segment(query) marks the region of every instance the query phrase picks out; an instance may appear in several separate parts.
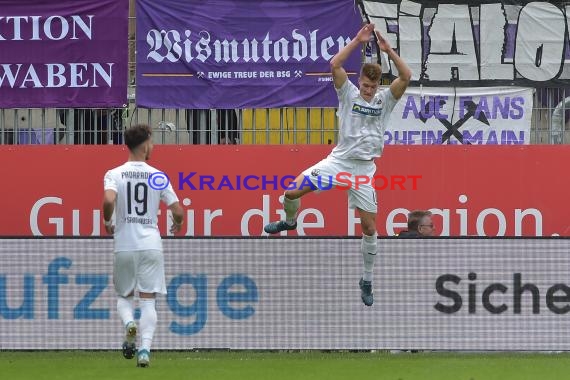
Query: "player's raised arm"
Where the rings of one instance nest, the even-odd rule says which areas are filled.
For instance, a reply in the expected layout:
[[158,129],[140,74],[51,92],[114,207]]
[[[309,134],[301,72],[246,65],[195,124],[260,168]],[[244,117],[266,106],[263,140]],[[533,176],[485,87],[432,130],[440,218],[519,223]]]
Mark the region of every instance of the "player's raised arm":
[[411,69],[407,65],[403,59],[394,51],[387,40],[377,31],[375,31],[379,48],[384,52],[386,52],[388,56],[394,63],[398,71],[399,75],[392,83],[390,87],[392,94],[396,99],[400,99],[409,85],[412,75]]
[[340,89],[348,78],[347,74],[343,67],[345,62],[355,49],[359,48],[361,44],[369,41],[371,35],[374,30],[374,24],[367,24],[359,31],[354,39],[353,39],[345,46],[331,59],[330,64],[335,88]]

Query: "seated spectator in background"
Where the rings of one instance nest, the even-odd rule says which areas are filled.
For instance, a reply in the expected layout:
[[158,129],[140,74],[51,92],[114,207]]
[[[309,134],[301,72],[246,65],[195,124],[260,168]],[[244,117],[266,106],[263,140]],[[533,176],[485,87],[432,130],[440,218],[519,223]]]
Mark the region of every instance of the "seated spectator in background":
[[[122,144],[123,138],[123,128],[120,109],[70,109],[68,110],[62,109],[58,111],[60,122],[69,128],[73,128],[74,132],[74,144],[85,144],[87,145],[112,143],[117,144]],[[112,141],[108,141],[110,136]]]
[[239,142],[237,142],[237,138],[232,138],[230,133],[230,138],[227,138],[225,132],[220,132],[219,135],[218,143],[221,145],[235,145]]
[[52,109],[5,109],[3,113],[3,120],[0,115],[0,144],[55,144],[60,142],[65,134],[65,126],[59,123],[56,111]]
[[186,118],[187,128],[191,136],[190,143],[197,144],[215,144],[216,131],[218,137],[217,144],[237,144],[239,140],[238,121],[237,112],[233,109],[219,109],[215,110],[216,114],[217,125],[213,125],[213,116],[208,109],[188,109],[186,112]]
[[434,226],[432,219],[432,214],[430,211],[420,210],[413,210],[408,215],[408,229],[403,231],[398,234],[399,237],[406,238],[417,238],[429,236],[434,236],[435,231]]

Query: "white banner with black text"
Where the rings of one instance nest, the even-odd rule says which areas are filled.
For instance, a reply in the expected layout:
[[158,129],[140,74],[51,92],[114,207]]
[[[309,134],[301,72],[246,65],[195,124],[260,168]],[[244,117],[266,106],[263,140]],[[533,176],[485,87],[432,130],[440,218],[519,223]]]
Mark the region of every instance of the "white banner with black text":
[[[412,82],[430,86],[484,86],[513,85],[535,87],[567,87],[570,74],[568,67],[570,52],[567,46],[569,7],[567,1],[488,0],[484,1],[464,0],[441,1],[429,0],[416,1],[402,0],[358,0],[364,21],[373,23],[376,28],[407,63],[413,71]],[[386,53],[381,53],[380,58],[385,74],[391,76],[397,75],[397,69]],[[372,55],[378,59],[377,49]]]

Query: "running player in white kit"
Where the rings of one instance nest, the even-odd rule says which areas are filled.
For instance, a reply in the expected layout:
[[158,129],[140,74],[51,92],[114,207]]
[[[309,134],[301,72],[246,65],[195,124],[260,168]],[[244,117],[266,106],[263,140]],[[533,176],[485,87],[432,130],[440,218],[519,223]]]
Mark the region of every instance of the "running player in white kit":
[[[155,303],[156,294],[166,294],[162,240],[157,224],[157,216],[161,200],[167,205],[172,214],[172,233],[179,233],[183,220],[184,212],[171,185],[164,174],[146,163],[153,149],[151,128],[145,125],[137,125],[126,130],[124,135],[125,143],[129,149],[129,157],[126,163],[107,172],[104,178],[104,192],[103,211],[104,223],[107,233],[114,235],[113,281],[117,296],[117,310],[126,331],[123,346],[123,356],[131,360],[137,353],[136,345],[137,331],[140,327],[141,344],[137,357],[137,367],[148,367],[150,359],[150,349],[157,322]],[[134,321],[134,292],[138,292],[141,314],[139,327]]]
[[[361,245],[364,267],[363,274],[359,284],[363,303],[368,306],[373,305],[372,275],[377,249],[377,234],[376,227],[377,199],[372,179],[376,170],[375,159],[381,156],[384,145],[384,135],[392,110],[405,91],[410,81],[412,74],[408,66],[392,49],[390,45],[374,28],[374,24],[368,24],[361,29],[353,40],[336,54],[330,61],[334,85],[339,99],[338,115],[339,119],[339,141],[328,157],[304,171],[284,193],[284,209],[287,220],[272,222],[264,227],[265,232],[272,234],[297,228],[296,218],[300,205],[300,197],[315,190],[331,188],[330,184],[346,187],[346,182],[338,182],[337,173],[351,173],[353,179],[357,176],[367,176],[371,180],[366,184],[352,185],[348,191],[349,207],[358,209],[363,235]],[[393,61],[398,71],[398,76],[387,89],[380,90],[381,68],[379,64],[365,63],[362,67],[358,81],[359,89],[349,80],[343,65],[347,58],[364,43],[368,42],[375,31],[379,48]],[[305,178],[310,178],[311,187]]]

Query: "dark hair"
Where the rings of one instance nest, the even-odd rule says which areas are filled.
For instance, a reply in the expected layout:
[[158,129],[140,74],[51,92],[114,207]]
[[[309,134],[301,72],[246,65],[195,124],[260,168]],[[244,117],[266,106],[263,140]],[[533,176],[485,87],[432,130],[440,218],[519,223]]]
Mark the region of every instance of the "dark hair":
[[374,82],[380,82],[382,71],[380,65],[376,63],[364,63],[361,69],[361,76],[364,76]]
[[408,230],[411,231],[418,231],[419,227],[419,225],[422,219],[427,216],[432,216],[432,213],[430,211],[418,210],[413,210],[415,211],[411,211],[408,215]]
[[142,144],[150,138],[152,134],[151,128],[147,125],[140,124],[131,127],[127,129],[124,133],[125,144],[126,144],[130,151],[132,151]]

